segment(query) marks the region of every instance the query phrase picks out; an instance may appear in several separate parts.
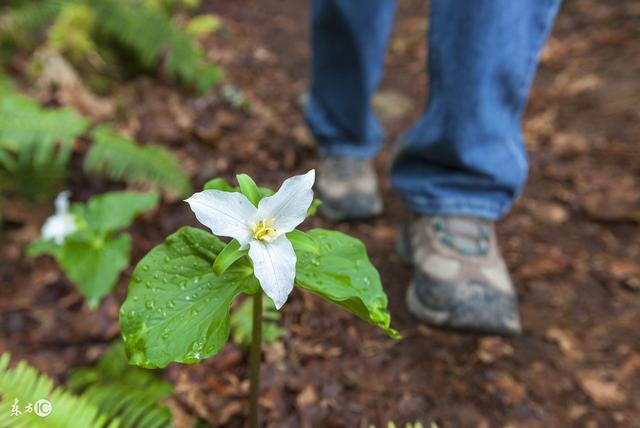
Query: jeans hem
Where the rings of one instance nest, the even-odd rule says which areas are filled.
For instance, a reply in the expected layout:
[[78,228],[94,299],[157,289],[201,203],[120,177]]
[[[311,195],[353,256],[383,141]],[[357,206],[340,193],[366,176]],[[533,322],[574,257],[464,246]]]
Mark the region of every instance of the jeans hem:
[[412,196],[403,198],[408,209],[414,213],[426,215],[464,215],[478,217],[489,220],[498,220],[508,212],[511,207],[512,203],[498,203],[481,199],[457,198],[433,198],[422,196]]

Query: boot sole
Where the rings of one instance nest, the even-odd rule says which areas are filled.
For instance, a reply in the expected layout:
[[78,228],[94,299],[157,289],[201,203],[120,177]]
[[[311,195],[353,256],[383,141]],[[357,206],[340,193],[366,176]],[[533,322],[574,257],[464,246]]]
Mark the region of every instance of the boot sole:
[[318,207],[319,213],[324,217],[330,220],[335,221],[358,219],[365,219],[375,217],[383,213],[383,206],[381,200],[375,200],[370,210],[350,211],[342,210],[338,208],[333,208],[330,204],[324,203]]
[[471,326],[467,325],[459,326],[448,322],[449,317],[449,313],[445,311],[431,309],[422,304],[417,294],[415,285],[412,280],[406,292],[405,298],[408,311],[416,318],[429,326],[442,330],[466,334],[481,335],[493,335],[505,337],[511,337],[520,335],[522,331],[519,322],[517,328],[510,328],[506,326],[503,328],[493,328],[480,325]]

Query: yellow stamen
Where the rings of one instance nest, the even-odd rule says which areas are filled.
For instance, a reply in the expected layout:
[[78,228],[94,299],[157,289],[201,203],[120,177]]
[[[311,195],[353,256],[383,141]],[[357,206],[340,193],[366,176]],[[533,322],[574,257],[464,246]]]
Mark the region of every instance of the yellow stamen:
[[271,227],[276,219],[272,219],[270,220],[260,220],[253,228],[253,235],[254,239],[265,241],[269,241],[276,236],[276,230]]

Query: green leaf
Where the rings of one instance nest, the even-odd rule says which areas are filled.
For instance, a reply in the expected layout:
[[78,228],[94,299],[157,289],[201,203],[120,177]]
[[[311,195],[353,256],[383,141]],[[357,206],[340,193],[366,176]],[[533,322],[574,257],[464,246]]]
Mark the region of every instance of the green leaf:
[[208,181],[204,186],[204,190],[218,190],[228,192],[239,192],[238,188],[233,186],[227,182],[224,178],[219,177]]
[[98,234],[113,232],[128,227],[137,215],[155,206],[158,202],[159,198],[157,194],[153,193],[141,193],[122,191],[117,192],[111,192],[95,196],[89,199],[86,205],[74,204],[72,210],[78,215],[85,220],[90,229]]
[[388,300],[383,290],[378,272],[368,259],[366,248],[362,242],[337,231],[333,231],[317,228],[306,233],[320,245],[320,254],[315,254],[298,245],[296,241],[292,241],[297,256],[296,275],[296,285],[324,298],[338,305],[362,319],[381,328],[390,336],[394,338],[400,338],[399,333],[390,327],[390,315],[387,308]]
[[52,255],[59,250],[60,246],[56,244],[53,240],[47,240],[40,239],[30,244],[26,249],[26,254],[33,257],[47,254]]
[[241,250],[240,245],[236,239],[231,240],[218,255],[215,260],[213,264],[213,272],[217,275],[221,275],[236,261],[242,257],[248,254],[248,249]]
[[27,248],[27,254],[34,256],[48,254],[55,258],[67,276],[87,299],[89,306],[95,307],[99,302],[115,285],[121,272],[129,265],[130,257],[131,238],[127,233],[113,237],[112,233],[128,226],[138,214],[154,206],[159,201],[156,193],[112,192],[93,197],[86,204],[74,203],[71,208],[76,217],[77,231],[67,237],[60,246],[51,241],[38,240]]
[[171,362],[195,363],[216,353],[224,346],[229,336],[230,320],[229,310],[232,301],[240,293],[252,294],[259,290],[259,285],[248,265],[233,265],[223,275],[217,276],[212,269],[216,257],[224,247],[224,243],[211,234],[200,229],[183,227],[149,252],[140,262],[135,269],[126,300],[121,308],[120,317],[122,333],[130,363],[147,368],[164,367]]
[[122,234],[114,238],[103,240],[89,234],[79,231],[67,237],[62,245],[58,245],[51,241],[39,240],[30,245],[27,249],[27,253],[32,256],[47,254],[51,256],[56,260],[71,282],[75,284],[87,300],[90,307],[95,308],[100,301],[115,285],[120,274],[129,265],[130,259],[131,236],[127,234]]
[[96,307],[100,300],[114,287],[121,272],[128,266],[130,261],[129,257],[131,244],[131,237],[126,233],[109,240],[93,242],[79,241],[69,238],[52,254],[69,278],[87,299],[89,306]]
[[317,212],[318,207],[323,203],[320,199],[314,198],[307,212],[307,218],[310,217],[315,216]]
[[185,31],[189,34],[194,36],[198,36],[208,34],[219,30],[222,24],[222,21],[219,16],[211,14],[205,14],[203,15],[199,15],[193,18],[188,21],[185,27]]
[[237,174],[236,177],[239,184],[240,192],[246,196],[253,205],[257,207],[259,202],[261,198],[260,192],[256,184],[252,178],[246,174]]
[[[223,178],[216,178],[208,181],[204,186],[204,190],[217,190],[229,192],[239,192],[241,191],[239,187],[235,187],[230,184]],[[260,195],[260,199],[269,196],[273,195],[274,192],[271,189],[263,187],[257,187]]]
[[320,246],[314,239],[311,235],[296,229],[286,234],[287,238],[292,244],[296,251],[302,251],[311,252],[316,254],[320,254]]

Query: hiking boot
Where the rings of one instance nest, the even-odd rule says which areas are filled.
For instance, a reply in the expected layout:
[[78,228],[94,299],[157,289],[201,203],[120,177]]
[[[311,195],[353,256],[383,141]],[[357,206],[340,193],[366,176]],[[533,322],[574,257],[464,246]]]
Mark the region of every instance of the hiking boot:
[[375,216],[382,212],[382,202],[378,187],[378,179],[371,161],[344,157],[325,157],[320,164],[316,184],[318,196],[323,202],[319,207],[320,214],[332,220],[364,218]]
[[504,335],[515,335],[522,332],[517,307],[517,297],[505,264],[498,247],[493,223],[479,218],[458,216],[420,216],[401,230],[398,242],[398,250],[402,258],[415,266],[416,271],[407,291],[406,300],[409,311],[416,317],[431,326],[468,332]]

